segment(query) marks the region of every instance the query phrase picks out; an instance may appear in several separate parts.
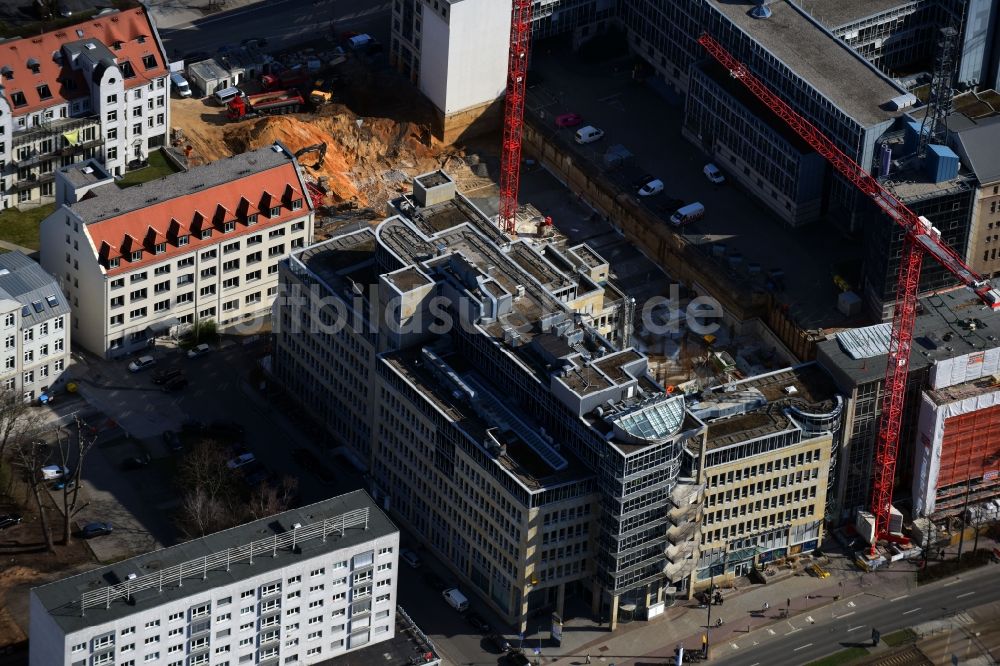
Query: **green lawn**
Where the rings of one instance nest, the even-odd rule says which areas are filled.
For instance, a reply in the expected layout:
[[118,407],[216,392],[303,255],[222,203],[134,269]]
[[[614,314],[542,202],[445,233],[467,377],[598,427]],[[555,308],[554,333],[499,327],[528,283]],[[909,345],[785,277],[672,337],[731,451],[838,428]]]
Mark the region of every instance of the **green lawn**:
[[56,209],[54,203],[22,210],[13,208],[4,210],[0,214],[0,239],[35,250],[39,249],[39,223]]
[[149,166],[126,173],[122,178],[117,181],[119,187],[124,188],[132,186],[172,174],[177,171],[170,162],[166,159],[161,151],[158,150],[151,153],[148,158]]
[[917,637],[916,632],[910,628],[906,628],[882,637],[881,640],[887,645],[891,647],[896,647],[915,642]]
[[860,647],[851,647],[828,656],[822,659],[811,662],[806,666],[838,666],[850,663],[868,655],[868,650]]

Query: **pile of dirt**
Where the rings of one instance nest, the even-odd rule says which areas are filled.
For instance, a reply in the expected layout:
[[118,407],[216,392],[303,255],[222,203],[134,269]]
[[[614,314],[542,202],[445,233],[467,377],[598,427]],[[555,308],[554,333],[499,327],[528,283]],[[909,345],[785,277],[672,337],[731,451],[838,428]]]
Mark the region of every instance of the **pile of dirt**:
[[405,178],[394,177],[392,172],[401,167],[409,167],[419,171],[436,168],[439,151],[426,145],[426,130],[412,123],[398,123],[387,118],[360,119],[342,105],[331,105],[320,115],[305,116],[301,114],[268,117],[232,124],[224,130],[224,143],[231,152],[240,153],[281,141],[294,152],[315,144],[326,144],[327,150],[323,165],[315,170],[317,154],[313,153],[303,154],[301,162],[307,173],[318,179],[325,175],[333,203],[354,200],[363,206],[381,207],[399,189],[396,185]]

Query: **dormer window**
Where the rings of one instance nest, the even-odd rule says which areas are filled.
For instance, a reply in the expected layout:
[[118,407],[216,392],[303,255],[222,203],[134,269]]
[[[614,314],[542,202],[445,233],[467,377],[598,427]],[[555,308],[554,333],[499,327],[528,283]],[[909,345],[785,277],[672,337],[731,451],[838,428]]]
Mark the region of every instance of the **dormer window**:
[[2,74],[4,80],[12,80],[14,77],[14,73],[12,68],[8,65],[4,65],[0,70],[0,74]]
[[182,247],[188,245],[189,240],[189,236],[185,234],[186,235],[181,235],[177,237],[177,243],[178,247]]
[[82,38],[84,37],[84,33],[82,29],[76,29],[76,31],[75,31],[78,38]]
[[30,58],[27,62],[27,67],[35,74],[40,74],[40,64],[38,60],[34,58]]
[[293,211],[302,209],[303,205],[303,200],[301,199],[296,199],[292,201],[292,205],[291,208]]
[[258,213],[248,214],[246,222],[249,227],[256,224],[258,220]]
[[234,231],[236,226],[236,221],[226,221],[224,224],[224,232],[228,233]]
[[275,206],[270,208],[269,216],[271,217],[275,217],[279,216],[281,211],[281,207],[279,206]]
[[141,44],[146,42],[146,36],[144,35],[139,35],[137,38],[137,42]]
[[53,96],[52,95],[48,84],[42,84],[37,87],[37,91],[40,99],[44,100],[49,99]]
[[166,243],[164,242],[160,242],[155,245],[155,254],[161,254],[166,252]]
[[120,265],[120,257],[114,257],[109,259],[108,264],[109,269],[117,269]]
[[16,91],[11,93],[11,103],[15,108],[27,105],[26,95],[21,91]]
[[136,250],[131,252],[131,261],[138,261],[142,259],[142,250]]
[[201,229],[200,237],[202,240],[211,238],[212,234],[212,230],[210,229],[203,229],[202,231]]
[[123,42],[120,40],[115,40],[113,44],[113,48],[116,50],[121,50],[123,46]]
[[125,79],[135,78],[135,72],[130,62],[127,60],[119,64],[121,70]]
[[155,69],[157,66],[157,62],[154,55],[143,55],[142,59],[144,67],[148,70],[151,69]]

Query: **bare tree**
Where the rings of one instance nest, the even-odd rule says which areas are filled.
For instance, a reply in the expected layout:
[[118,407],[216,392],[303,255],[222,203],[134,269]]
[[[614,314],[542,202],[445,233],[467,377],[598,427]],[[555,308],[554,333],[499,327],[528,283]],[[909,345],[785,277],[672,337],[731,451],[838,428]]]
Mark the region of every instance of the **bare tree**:
[[241,523],[246,510],[239,500],[239,490],[236,479],[226,464],[226,457],[219,446],[212,442],[200,442],[185,458],[178,471],[178,480],[183,494],[179,519],[181,529],[190,536],[200,536]]
[[55,552],[54,543],[50,529],[43,495],[44,489],[41,468],[46,465],[51,451],[49,445],[42,441],[38,437],[26,436],[12,443],[14,464],[20,471],[35,501],[39,516],[39,522],[47,552]]
[[70,545],[72,541],[71,525],[73,516],[76,515],[83,467],[86,457],[94,445],[97,439],[97,430],[89,426],[76,416],[74,432],[68,432],[60,427],[56,432],[56,445],[60,464],[65,468],[71,470],[62,489],[63,519],[63,545]]
[[298,479],[285,475],[277,486],[266,483],[258,484],[251,493],[249,503],[249,519],[256,520],[279,513],[291,508],[297,493],[298,485]]
[[27,433],[37,429],[39,418],[22,396],[12,390],[0,389],[0,459],[6,453],[8,445],[18,440]]

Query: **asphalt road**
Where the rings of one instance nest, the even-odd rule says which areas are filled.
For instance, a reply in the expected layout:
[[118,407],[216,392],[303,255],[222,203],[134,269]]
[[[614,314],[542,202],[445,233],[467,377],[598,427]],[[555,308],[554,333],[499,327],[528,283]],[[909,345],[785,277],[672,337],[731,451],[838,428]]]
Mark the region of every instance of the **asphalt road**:
[[1000,600],[1000,585],[994,584],[996,573],[995,566],[986,566],[954,579],[915,589],[911,593],[888,599],[867,595],[841,601],[804,616],[796,616],[733,642],[712,646],[713,663],[747,666],[786,663],[807,663],[848,647],[871,645],[871,630],[876,627],[883,636],[894,631],[934,620],[946,620],[971,607]]
[[203,18],[186,25],[161,29],[159,33],[170,58],[179,59],[186,53],[201,51],[215,53],[222,45],[239,45],[244,38],[267,38],[267,50],[278,51],[298,43],[308,41],[331,34],[331,27],[337,35],[345,31],[368,33],[384,43],[388,43],[390,3],[385,0],[269,0],[260,3]]

